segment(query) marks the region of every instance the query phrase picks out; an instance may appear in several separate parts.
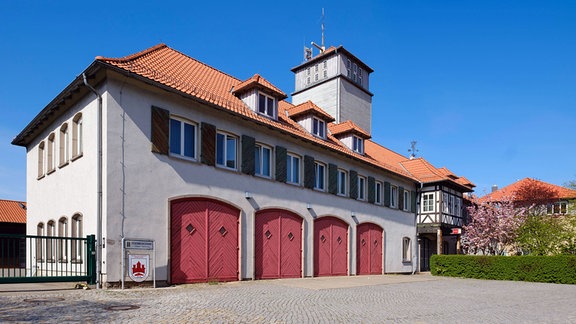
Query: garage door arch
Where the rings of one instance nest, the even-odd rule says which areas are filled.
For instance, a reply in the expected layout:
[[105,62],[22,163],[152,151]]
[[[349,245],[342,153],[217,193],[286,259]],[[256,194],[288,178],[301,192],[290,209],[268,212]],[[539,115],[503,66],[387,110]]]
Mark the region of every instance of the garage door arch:
[[360,275],[379,274],[383,274],[383,253],[384,249],[383,242],[383,228],[377,224],[371,223],[362,223],[357,226],[356,235],[357,240],[356,241],[357,251],[356,255],[357,261],[357,273]]
[[265,209],[257,212],[255,216],[255,279],[262,279],[285,278],[297,278],[302,276],[302,232],[303,218],[295,213],[282,209]]
[[239,220],[240,210],[236,207],[218,200],[207,198],[182,198],[170,202],[171,234],[171,253],[170,270],[171,284],[216,281],[231,281],[238,280],[239,226]]
[[331,216],[325,216],[314,220],[314,276],[340,276],[347,275],[348,271],[348,224],[339,218]]

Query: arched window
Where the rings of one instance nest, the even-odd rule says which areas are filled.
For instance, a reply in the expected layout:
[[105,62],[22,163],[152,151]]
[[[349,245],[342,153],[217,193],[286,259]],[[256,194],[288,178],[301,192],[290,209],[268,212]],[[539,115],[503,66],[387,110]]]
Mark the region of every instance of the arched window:
[[59,166],[62,167],[67,164],[69,159],[68,128],[68,123],[64,123],[60,129],[59,144],[59,157],[60,161],[59,162]]
[[411,262],[411,239],[407,237],[403,237],[403,245],[402,243],[403,251],[402,255],[403,261],[404,262]]
[[72,129],[72,159],[75,159],[83,155],[83,120],[82,115],[83,114],[79,113],[74,116],[73,120]]
[[47,165],[47,172],[50,173],[55,170],[55,147],[54,143],[55,139],[55,134],[51,133],[48,138]]
[[[37,262],[42,262],[44,259],[43,246],[44,246],[43,242],[43,238],[38,237],[37,239],[36,237],[36,256]],[[45,235],[44,228],[44,223],[40,222],[37,226],[37,236],[43,236]]]
[[44,166],[45,146],[45,142],[43,141],[39,143],[38,150],[38,178],[44,176]]
[[83,249],[82,248],[82,241],[78,239],[82,238],[83,233],[82,224],[82,215],[76,214],[72,217],[71,232],[71,236],[73,239],[71,247],[71,252],[72,262],[81,262],[82,260]]
[[[46,256],[47,262],[54,262],[54,246],[55,240],[47,237],[46,242]],[[55,235],[55,223],[52,219],[47,223],[47,227],[46,236],[50,237],[54,237]]]
[[[67,262],[68,250],[66,242],[69,240],[59,239],[57,241],[58,252],[57,250],[58,256],[58,261],[63,262]],[[62,238],[68,237],[68,221],[66,217],[61,217],[58,222],[58,235],[61,239]]]

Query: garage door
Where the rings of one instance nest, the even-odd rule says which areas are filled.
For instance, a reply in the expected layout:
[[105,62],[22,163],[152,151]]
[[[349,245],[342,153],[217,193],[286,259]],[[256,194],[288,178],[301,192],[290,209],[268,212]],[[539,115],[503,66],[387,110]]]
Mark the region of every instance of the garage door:
[[171,283],[185,283],[215,281],[229,281],[238,280],[238,224],[239,210],[233,207],[218,201],[203,199],[185,199],[171,202]]
[[322,217],[314,221],[314,276],[330,276],[347,275],[348,266],[348,224],[338,218],[332,217]]
[[382,274],[383,249],[382,236],[383,231],[381,227],[372,223],[364,223],[357,226],[357,272],[359,275],[370,274]]
[[301,277],[302,265],[302,218],[295,214],[284,210],[275,209],[261,211],[256,214],[255,227],[255,279],[286,278],[294,278]]

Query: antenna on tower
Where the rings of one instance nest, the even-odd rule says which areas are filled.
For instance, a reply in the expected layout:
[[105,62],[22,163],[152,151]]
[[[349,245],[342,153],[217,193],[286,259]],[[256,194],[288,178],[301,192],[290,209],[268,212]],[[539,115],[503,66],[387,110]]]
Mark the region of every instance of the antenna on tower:
[[410,160],[414,159],[416,157],[416,153],[420,151],[416,148],[416,146],[417,142],[413,140],[412,142],[411,140],[411,148],[407,151],[410,152],[410,157],[409,155]]
[[325,34],[324,19],[325,17],[324,12],[324,8],[322,8],[322,15],[321,32],[322,30],[321,39],[321,44],[320,46],[315,43],[316,42],[310,42],[312,43],[310,44],[319,49],[320,53],[323,53],[325,50]]

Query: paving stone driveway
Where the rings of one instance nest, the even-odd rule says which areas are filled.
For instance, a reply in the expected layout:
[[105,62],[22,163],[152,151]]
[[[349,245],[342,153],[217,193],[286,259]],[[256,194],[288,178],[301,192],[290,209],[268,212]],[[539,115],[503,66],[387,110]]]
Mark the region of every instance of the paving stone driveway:
[[135,323],[389,323],[576,323],[576,286],[521,282],[495,281],[433,277],[427,273],[413,276],[403,275],[370,276],[234,282],[214,285],[208,284],[183,285],[175,287],[151,289],[103,290],[71,290],[8,292],[0,285],[0,322],[106,323],[110,322]]

